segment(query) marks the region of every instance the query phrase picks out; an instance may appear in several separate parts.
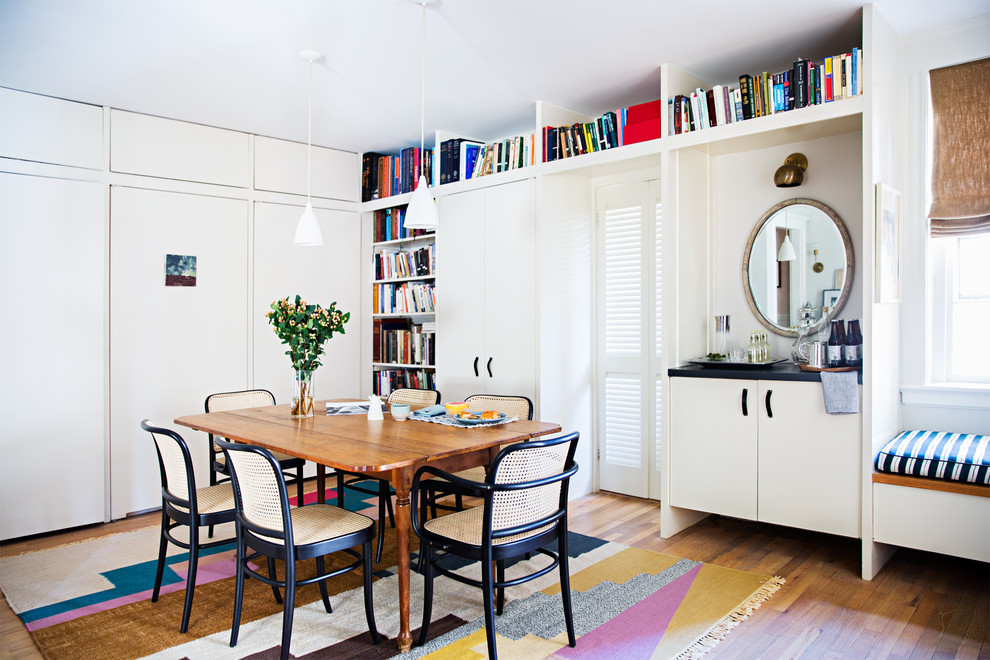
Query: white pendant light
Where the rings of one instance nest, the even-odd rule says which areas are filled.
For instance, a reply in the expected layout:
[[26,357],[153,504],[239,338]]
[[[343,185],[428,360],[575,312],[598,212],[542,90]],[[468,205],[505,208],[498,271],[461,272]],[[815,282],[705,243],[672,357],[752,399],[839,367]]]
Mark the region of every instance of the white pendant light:
[[789,232],[785,237],[781,245],[776,259],[781,262],[788,261],[792,261],[796,260],[796,253],[792,243],[789,238]]
[[307,201],[305,209],[298,222],[293,242],[297,246],[323,246],[323,237],[318,220],[313,210],[310,198],[311,192],[311,135],[312,113],[312,67],[315,60],[322,59],[323,55],[317,51],[305,50],[299,53],[301,58],[309,62],[308,140],[307,145]]
[[[403,224],[406,229],[419,229],[436,230],[440,224],[435,201],[432,192],[429,188],[427,178],[421,170],[418,181],[407,208]],[[425,137],[425,52],[426,30],[426,4],[432,4],[436,0],[410,0],[422,6],[421,89],[421,147],[420,156],[421,168],[426,162],[424,145]]]
[[797,258],[795,250],[789,236],[789,229],[787,216],[785,210],[785,237],[781,244],[777,257],[777,262],[793,261]]

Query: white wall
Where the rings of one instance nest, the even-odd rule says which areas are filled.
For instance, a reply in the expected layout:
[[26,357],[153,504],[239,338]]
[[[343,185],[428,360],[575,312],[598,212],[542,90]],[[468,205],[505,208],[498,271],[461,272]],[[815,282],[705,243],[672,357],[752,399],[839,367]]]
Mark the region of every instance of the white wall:
[[[833,208],[846,225],[852,239],[856,267],[851,294],[838,318],[857,319],[862,317],[863,293],[860,272],[863,262],[862,231],[862,197],[861,174],[858,166],[861,150],[861,133],[851,132],[828,138],[794,143],[750,152],[713,157],[712,164],[714,221],[713,256],[713,314],[730,314],[730,346],[746,347],[750,331],[764,328],[751,311],[746,301],[742,271],[745,248],[751,232],[763,214],[778,202],[797,197],[815,199]],[[773,175],[789,153],[803,152],[810,162],[803,183],[800,187],[778,188],[773,185]],[[794,339],[770,333],[771,355],[787,357]]]

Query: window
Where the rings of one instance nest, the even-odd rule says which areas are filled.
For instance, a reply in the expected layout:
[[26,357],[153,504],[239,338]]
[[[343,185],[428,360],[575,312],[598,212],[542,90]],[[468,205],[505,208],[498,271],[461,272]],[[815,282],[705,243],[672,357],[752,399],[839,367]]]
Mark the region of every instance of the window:
[[985,338],[990,327],[990,160],[986,146],[990,138],[990,124],[986,122],[985,99],[990,90],[990,58],[929,71],[932,110],[931,119],[931,172],[930,243],[932,260],[931,381],[948,383],[990,383],[990,356]]
[[954,383],[990,383],[990,352],[987,340],[990,323],[990,233],[973,236],[941,237],[932,239],[934,284],[933,329],[933,380]]

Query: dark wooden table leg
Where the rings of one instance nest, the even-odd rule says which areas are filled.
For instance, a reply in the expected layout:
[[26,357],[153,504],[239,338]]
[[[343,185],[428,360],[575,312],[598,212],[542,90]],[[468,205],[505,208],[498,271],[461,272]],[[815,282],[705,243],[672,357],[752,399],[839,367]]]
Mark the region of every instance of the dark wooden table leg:
[[410,651],[412,644],[412,637],[410,627],[410,530],[411,526],[410,513],[410,491],[408,487],[402,488],[396,488],[397,494],[395,513],[397,542],[400,628],[397,640],[400,652],[405,653]]
[[317,479],[317,502],[321,503],[325,503],[326,479],[326,467],[321,464],[317,464],[317,471],[316,475]]

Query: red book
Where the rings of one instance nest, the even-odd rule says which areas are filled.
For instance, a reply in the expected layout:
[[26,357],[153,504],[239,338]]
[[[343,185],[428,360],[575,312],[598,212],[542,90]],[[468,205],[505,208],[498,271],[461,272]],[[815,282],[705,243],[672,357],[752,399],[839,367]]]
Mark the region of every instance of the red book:
[[662,110],[661,100],[656,100],[628,107],[626,115],[626,125],[624,131],[624,139],[623,144],[631,144],[661,137],[660,121]]

